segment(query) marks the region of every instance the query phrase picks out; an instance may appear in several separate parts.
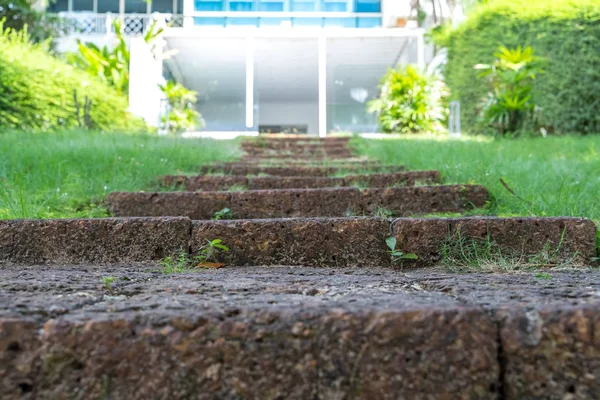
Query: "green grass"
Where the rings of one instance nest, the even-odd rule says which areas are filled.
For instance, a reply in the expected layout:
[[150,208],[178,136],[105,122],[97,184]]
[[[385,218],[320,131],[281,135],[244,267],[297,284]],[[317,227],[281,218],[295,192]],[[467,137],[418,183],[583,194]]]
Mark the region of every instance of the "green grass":
[[[539,138],[523,138],[514,140],[479,137],[452,138],[428,136],[409,136],[405,138],[373,140],[354,139],[353,144],[362,154],[368,155],[371,160],[379,160],[386,164],[406,165],[410,170],[427,169],[439,169],[445,184],[459,184],[470,183],[483,185],[489,190],[493,200],[485,212],[492,215],[511,216],[573,216],[589,218],[600,225],[600,135],[570,136]],[[500,183],[501,178],[517,195],[512,194]]]
[[105,196],[112,191],[158,190],[156,177],[166,174],[194,174],[200,165],[217,161],[230,160],[239,155],[237,142],[202,139],[182,139],[144,135],[127,135],[85,132],[52,133],[34,134],[18,132],[0,133],[0,219],[34,218],[101,217],[109,215],[101,203]]

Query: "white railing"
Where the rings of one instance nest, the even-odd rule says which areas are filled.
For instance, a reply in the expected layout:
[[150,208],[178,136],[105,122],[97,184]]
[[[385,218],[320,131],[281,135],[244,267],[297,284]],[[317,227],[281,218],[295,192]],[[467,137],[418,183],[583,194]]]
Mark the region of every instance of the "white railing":
[[123,33],[128,36],[132,36],[144,34],[154,21],[159,21],[159,24],[166,24],[168,26],[179,27],[183,26],[183,15],[152,13],[154,14],[115,14],[109,13],[103,14],[79,12],[74,12],[70,13],[60,13],[59,16],[63,18],[64,29],[67,34],[74,35],[100,35],[114,32],[113,21],[118,20],[122,21]]

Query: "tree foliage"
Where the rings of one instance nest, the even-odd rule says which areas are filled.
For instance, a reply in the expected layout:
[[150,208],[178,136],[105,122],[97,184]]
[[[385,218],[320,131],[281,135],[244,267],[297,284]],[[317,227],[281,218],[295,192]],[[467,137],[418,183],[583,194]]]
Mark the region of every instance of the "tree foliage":
[[547,128],[548,132],[565,133],[569,132],[600,133],[600,114],[597,110],[600,103],[600,25],[600,3],[596,0],[530,0],[525,2],[520,0],[490,0],[475,7],[465,22],[455,28],[447,26],[434,32],[432,36],[435,42],[448,49],[448,61],[444,70],[445,79],[452,93],[452,99],[461,101],[461,115],[464,127],[473,131],[477,121],[480,99],[489,91],[488,81],[476,79],[478,72],[472,66],[479,63],[494,63],[494,53],[499,46],[514,48],[518,46],[530,46],[535,49],[537,55],[545,60],[544,74],[535,77],[536,99],[542,112],[539,116],[539,123]]

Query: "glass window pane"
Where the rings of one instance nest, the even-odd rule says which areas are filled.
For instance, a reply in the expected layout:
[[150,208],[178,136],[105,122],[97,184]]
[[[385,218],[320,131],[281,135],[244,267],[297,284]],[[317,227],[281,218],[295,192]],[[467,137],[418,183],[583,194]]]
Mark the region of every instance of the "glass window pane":
[[147,5],[146,1],[142,0],[125,0],[125,13],[147,13]]
[[194,19],[194,23],[195,25],[204,26],[208,25],[211,26],[225,26],[225,17],[195,17]]
[[305,12],[310,11],[316,11],[316,5],[314,1],[305,1],[293,0],[291,6],[291,11],[301,11]]
[[323,23],[323,19],[321,18],[293,18],[292,23],[293,26],[310,26],[321,27]]
[[105,12],[119,13],[120,11],[119,4],[119,0],[100,0],[102,1],[98,1],[98,5],[97,5],[99,14],[100,13],[107,13]]
[[173,1],[171,0],[152,0],[151,4],[151,8],[152,12],[167,13],[173,13]]
[[247,18],[241,17],[243,18],[230,17],[232,18],[227,18],[227,26],[258,26],[258,18]]
[[254,2],[252,1],[240,1],[236,0],[234,1],[230,1],[229,4],[229,11],[254,11]]
[[358,17],[358,27],[361,28],[366,28],[381,27],[381,18],[362,17]]
[[321,6],[323,7],[323,11],[328,12],[346,12],[347,4],[346,2],[333,2],[327,1]]
[[290,19],[288,18],[260,18],[260,26],[281,26],[282,22],[286,21],[290,21]]
[[183,0],[177,0],[177,13],[179,14],[183,14],[184,7],[183,4]]
[[373,12],[377,13],[381,12],[381,1],[379,0],[356,0],[356,12]]
[[196,0],[195,5],[195,10],[198,11],[223,11],[223,1],[212,1],[200,0]]
[[280,12],[284,11],[284,6],[283,2],[263,1],[261,1],[259,5],[259,10],[261,11],[276,12]]
[[54,2],[50,3],[49,8],[48,6],[48,11],[53,12],[63,12],[68,11],[68,0],[57,0]]
[[325,18],[324,26],[327,27],[339,27],[352,28],[356,27],[356,18]]
[[[93,11],[93,0],[73,0],[73,11]],[[118,11],[118,0],[117,1],[117,13]]]

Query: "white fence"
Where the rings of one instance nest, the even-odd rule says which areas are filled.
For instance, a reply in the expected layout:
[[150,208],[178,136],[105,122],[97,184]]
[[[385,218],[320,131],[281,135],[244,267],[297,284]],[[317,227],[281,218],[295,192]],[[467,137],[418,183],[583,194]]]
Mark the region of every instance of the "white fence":
[[109,13],[103,14],[79,12],[74,12],[70,13],[60,13],[59,16],[63,18],[64,28],[67,34],[74,35],[101,35],[114,32],[113,21],[120,20],[123,26],[123,34],[130,36],[135,36],[144,34],[153,21],[165,22],[167,26],[178,27],[183,26],[183,15],[152,13],[154,14],[115,14]]

